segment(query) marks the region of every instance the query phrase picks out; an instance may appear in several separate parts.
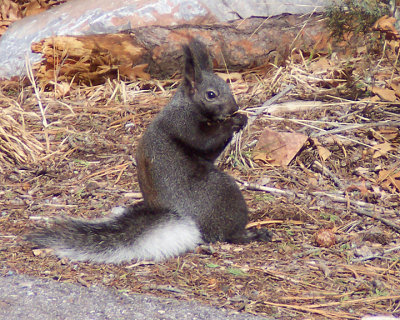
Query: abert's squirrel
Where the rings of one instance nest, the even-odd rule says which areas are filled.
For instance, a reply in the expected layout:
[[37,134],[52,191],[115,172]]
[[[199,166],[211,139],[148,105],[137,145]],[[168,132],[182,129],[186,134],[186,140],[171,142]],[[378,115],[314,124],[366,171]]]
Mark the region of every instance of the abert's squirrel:
[[248,220],[248,210],[244,199],[233,178],[218,169],[213,163],[230,141],[234,132],[241,130],[247,122],[247,116],[238,112],[238,106],[226,82],[213,73],[211,60],[205,45],[195,39],[183,47],[184,59],[183,81],[173,98],[148,127],[140,141],[136,155],[139,184],[144,200],[138,204],[125,208],[122,213],[109,218],[93,220],[69,219],[58,219],[49,227],[42,227],[27,236],[28,240],[41,247],[51,247],[59,257],[67,257],[73,260],[112,263],[118,263],[134,260],[149,260],[160,261],[193,250],[198,244],[219,241],[240,243],[256,240],[269,241],[271,236],[267,230],[247,231],[245,227]]

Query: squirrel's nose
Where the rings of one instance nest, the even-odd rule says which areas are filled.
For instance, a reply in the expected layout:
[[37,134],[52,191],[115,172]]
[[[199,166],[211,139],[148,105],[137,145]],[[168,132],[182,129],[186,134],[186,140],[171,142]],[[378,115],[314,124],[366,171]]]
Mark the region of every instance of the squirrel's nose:
[[230,114],[232,114],[239,110],[239,107],[236,102],[234,98],[232,97],[230,112]]

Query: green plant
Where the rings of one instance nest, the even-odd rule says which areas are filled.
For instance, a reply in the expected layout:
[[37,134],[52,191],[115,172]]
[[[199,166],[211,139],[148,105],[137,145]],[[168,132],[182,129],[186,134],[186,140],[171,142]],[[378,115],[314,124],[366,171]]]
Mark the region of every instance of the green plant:
[[275,197],[271,194],[256,194],[254,198],[257,201],[267,202],[270,203],[274,201],[275,199]]
[[231,275],[239,277],[240,276],[247,276],[246,272],[243,271],[243,270],[236,268],[228,268],[227,272],[231,274]]
[[352,33],[355,34],[364,34],[370,32],[373,25],[380,17],[390,12],[389,8],[388,1],[369,0],[343,0],[338,2],[334,1],[327,7],[326,11],[327,23],[328,27],[331,31],[333,36],[338,39],[343,40],[344,35]]
[[341,251],[345,251],[350,249],[350,245],[347,243],[345,243],[341,245],[340,248]]
[[335,222],[340,219],[339,218],[337,215],[321,212],[320,215],[321,218],[330,222]]
[[78,166],[83,167],[87,167],[89,166],[89,162],[85,160],[79,159],[74,159],[73,162]]
[[373,297],[378,297],[387,296],[388,294],[388,293],[385,289],[381,290],[377,288],[376,287],[374,292],[371,292],[370,296]]

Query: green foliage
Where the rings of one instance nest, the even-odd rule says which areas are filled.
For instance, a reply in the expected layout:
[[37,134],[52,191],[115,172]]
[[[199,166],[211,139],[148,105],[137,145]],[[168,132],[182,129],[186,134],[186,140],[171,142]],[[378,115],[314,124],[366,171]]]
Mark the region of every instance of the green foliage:
[[338,2],[333,1],[331,5],[327,7],[326,12],[328,28],[331,30],[333,36],[339,40],[343,40],[343,36],[348,33],[363,34],[370,32],[373,25],[378,19],[386,14],[389,14],[389,8],[388,1],[368,0],[343,0]]
[[275,199],[275,197],[271,194],[267,194],[267,193],[265,194],[256,194],[254,197],[255,200],[257,201],[270,203],[274,201]]
[[321,219],[322,218],[330,222],[335,222],[340,219],[339,218],[339,217],[333,214],[329,214],[322,212],[320,214]]
[[242,276],[247,276],[246,272],[243,271],[243,270],[235,268],[228,268],[228,273],[233,274],[231,275],[239,277]]
[[286,232],[288,236],[294,236],[294,232],[290,229],[286,229]]
[[347,243],[345,243],[341,245],[340,248],[341,251],[345,251],[350,249],[350,245]]
[[369,295],[372,297],[378,297],[387,296],[389,295],[387,291],[385,289],[381,290],[377,288],[375,288],[375,292],[373,292]]
[[85,160],[78,159],[74,159],[73,162],[78,166],[83,167],[87,167],[89,166],[89,162]]

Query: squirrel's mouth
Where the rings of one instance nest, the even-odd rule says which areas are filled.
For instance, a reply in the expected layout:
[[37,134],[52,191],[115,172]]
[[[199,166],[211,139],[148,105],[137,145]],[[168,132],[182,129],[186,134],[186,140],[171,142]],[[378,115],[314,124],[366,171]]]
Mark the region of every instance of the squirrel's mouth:
[[230,118],[235,116],[235,115],[239,113],[243,113],[243,111],[239,110],[238,110],[234,112],[229,114],[221,115],[215,115],[217,116],[212,119],[214,121],[221,122],[225,121]]
[[234,116],[236,114],[241,112],[238,110],[235,111],[230,113],[222,113],[224,114],[219,113],[207,112],[204,114],[207,119],[214,122],[221,122],[225,121],[230,118]]

